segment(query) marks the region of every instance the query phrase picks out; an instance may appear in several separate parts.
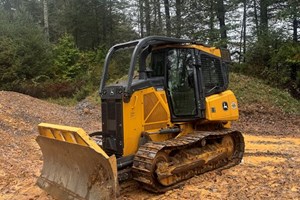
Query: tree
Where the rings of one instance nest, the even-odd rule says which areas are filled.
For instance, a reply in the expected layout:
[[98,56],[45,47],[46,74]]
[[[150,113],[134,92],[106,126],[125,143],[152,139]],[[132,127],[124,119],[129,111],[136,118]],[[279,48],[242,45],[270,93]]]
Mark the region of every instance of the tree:
[[149,36],[151,35],[151,23],[150,14],[151,10],[150,7],[149,0],[144,0],[145,2],[145,17],[146,31],[146,35]]
[[47,0],[43,0],[43,7],[44,21],[44,25],[45,33],[48,40],[49,38],[49,29],[48,14],[48,5]]
[[261,37],[269,35],[268,34],[268,12],[269,0],[260,0],[260,20],[259,33],[258,31],[259,35],[259,39],[261,39]]
[[139,17],[140,33],[141,37],[144,37],[144,11],[143,0],[139,0],[139,12],[140,10],[139,14],[140,13]]
[[227,47],[227,32],[225,22],[225,14],[226,12],[224,4],[224,0],[217,0],[217,14],[219,22],[220,29],[220,33],[222,42],[221,46],[225,47],[226,49]]
[[181,14],[182,10],[181,12],[182,8],[182,0],[176,0],[176,5],[175,3],[176,11],[176,37],[178,37],[178,39],[181,35],[181,16],[182,18]]
[[51,47],[46,38],[41,28],[32,22],[32,18],[25,13],[21,11],[16,10],[13,16],[7,11],[0,9],[0,59],[1,57],[0,66],[1,75],[0,80],[1,89],[11,89],[19,86],[20,83],[33,80],[41,76],[48,76],[51,70]]
[[171,36],[171,21],[169,8],[170,8],[169,0],[164,0],[165,13],[166,23],[166,32],[167,36]]

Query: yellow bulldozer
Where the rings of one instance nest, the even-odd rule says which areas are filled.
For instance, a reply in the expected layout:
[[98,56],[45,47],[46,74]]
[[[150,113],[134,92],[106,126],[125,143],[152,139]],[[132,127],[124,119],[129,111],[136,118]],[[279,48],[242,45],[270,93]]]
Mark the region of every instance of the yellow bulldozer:
[[[194,176],[211,170],[228,168],[241,162],[244,151],[244,140],[242,134],[238,131],[230,129],[232,121],[237,120],[239,116],[237,100],[232,91],[228,90],[228,65],[230,61],[230,55],[227,49],[212,47],[190,40],[158,36],[151,36],[145,38],[115,45],[111,47],[105,58],[100,88],[102,119],[102,130],[88,134],[81,128],[42,123],[38,125],[39,134],[37,141],[43,154],[43,167],[37,183],[40,187],[57,199],[115,199],[119,191],[119,183],[128,179],[133,179],[147,190],[160,193],[178,187],[186,180]],[[113,54],[128,49],[132,50],[127,79],[117,83],[109,81],[109,70]]]

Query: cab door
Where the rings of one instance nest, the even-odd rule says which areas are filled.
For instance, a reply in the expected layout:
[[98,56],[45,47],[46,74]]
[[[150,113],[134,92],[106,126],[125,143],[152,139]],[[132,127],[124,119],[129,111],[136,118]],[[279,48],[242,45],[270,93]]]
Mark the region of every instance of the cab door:
[[167,70],[166,77],[166,85],[169,103],[173,121],[184,121],[192,119],[196,117],[198,113],[197,109],[197,105],[194,74],[195,66],[193,65],[194,61],[194,50],[186,48],[173,48],[167,50],[166,55],[166,66]]

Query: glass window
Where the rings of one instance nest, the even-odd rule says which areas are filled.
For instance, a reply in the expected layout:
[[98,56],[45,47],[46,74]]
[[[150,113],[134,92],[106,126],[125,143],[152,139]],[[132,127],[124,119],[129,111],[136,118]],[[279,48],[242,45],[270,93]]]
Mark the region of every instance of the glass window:
[[169,49],[167,52],[168,81],[168,90],[172,103],[173,111],[176,116],[195,115],[196,113],[195,93],[194,88],[194,77],[193,72],[194,68],[193,63],[193,49]]
[[224,79],[222,73],[221,64],[220,59],[215,58],[207,55],[206,54],[202,54],[201,57],[201,66],[203,78],[205,89],[206,94],[210,94],[218,92],[224,85]]
[[152,52],[151,59],[151,69],[152,71],[151,76],[155,77],[160,76],[164,76],[165,70],[165,51],[159,50],[161,51],[156,51]]

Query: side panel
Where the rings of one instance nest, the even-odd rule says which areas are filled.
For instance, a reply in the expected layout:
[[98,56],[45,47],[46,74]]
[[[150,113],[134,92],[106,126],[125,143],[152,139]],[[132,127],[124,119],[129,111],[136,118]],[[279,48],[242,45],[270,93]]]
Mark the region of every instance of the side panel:
[[233,92],[229,90],[224,91],[224,92],[206,97],[206,119],[210,121],[230,121],[237,120],[239,116],[237,100]]
[[[164,90],[158,91],[152,87],[134,92],[128,103],[123,103],[124,141],[124,145],[123,156],[133,154],[137,151],[141,134],[145,131],[150,132],[154,132],[162,128],[166,128],[172,125],[170,121],[170,114]],[[150,137],[155,141],[162,141],[168,139],[173,136],[169,134],[165,134],[161,135],[157,134]]]

